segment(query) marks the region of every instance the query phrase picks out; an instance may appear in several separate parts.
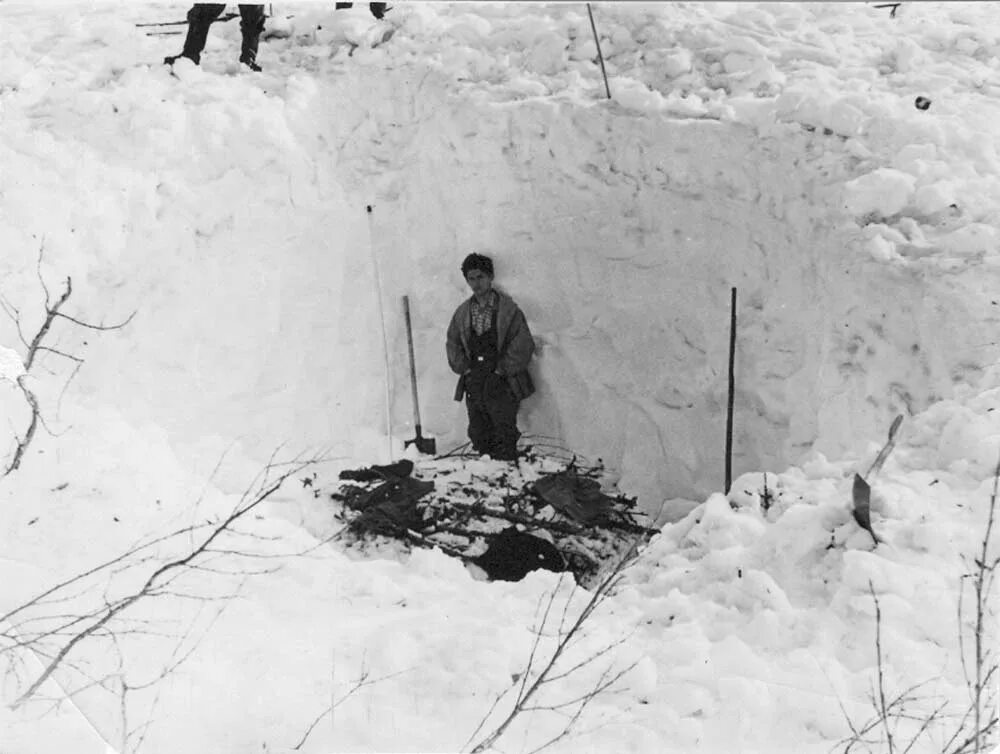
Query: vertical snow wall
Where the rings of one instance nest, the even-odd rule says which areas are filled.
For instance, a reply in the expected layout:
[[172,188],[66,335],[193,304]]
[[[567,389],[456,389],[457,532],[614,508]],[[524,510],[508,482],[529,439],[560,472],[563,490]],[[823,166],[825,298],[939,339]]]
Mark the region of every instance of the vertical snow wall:
[[[42,237],[47,245],[42,269],[51,282],[75,274],[74,314],[96,321],[139,312],[126,331],[98,335],[64,327],[55,343],[88,359],[70,390],[118,410],[127,420],[163,430],[182,456],[209,469],[233,440],[251,458],[265,459],[279,443],[348,453],[381,447],[373,436],[385,428],[381,328],[372,259],[379,265],[389,353],[392,426],[397,440],[413,435],[401,295],[411,296],[424,428],[445,448],[464,440],[464,408],[451,400],[454,381],[444,359],[444,332],[453,309],[467,293],[458,265],[470,250],[494,256],[498,283],[521,303],[539,345],[534,371],[539,390],[521,410],[524,431],[548,436],[621,472],[621,485],[655,513],[666,498],[703,496],[722,482],[730,286],[740,289],[735,471],[784,467],[809,447],[835,454],[881,436],[893,413],[918,410],[982,367],[995,318],[964,265],[889,267],[860,250],[861,231],[841,211],[840,187],[852,164],[840,141],[789,126],[765,137],[742,125],[637,114],[612,103],[471,96],[440,74],[415,62],[375,76],[348,75],[322,82],[298,73],[269,93],[237,79],[216,76],[181,82],[141,70],[125,72],[112,88],[42,93],[2,154],[6,175],[30,176],[5,186],[6,287],[32,325],[35,261]],[[371,235],[364,208],[372,204]]]

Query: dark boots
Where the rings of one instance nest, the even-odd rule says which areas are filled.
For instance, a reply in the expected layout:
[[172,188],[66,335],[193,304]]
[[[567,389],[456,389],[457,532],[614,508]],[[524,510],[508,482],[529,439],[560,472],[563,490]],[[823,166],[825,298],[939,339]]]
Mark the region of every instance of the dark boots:
[[200,64],[200,55],[204,48],[207,40],[207,36],[212,23],[225,10],[225,4],[215,4],[197,3],[187,13],[188,28],[182,52],[178,55],[165,57],[164,62],[172,65],[179,57],[185,57],[191,60],[196,64]]
[[[164,64],[172,65],[179,57],[186,57],[196,64],[200,64],[200,55],[204,49],[211,24],[218,18],[225,9],[225,4],[205,3],[196,3],[187,13],[188,27],[187,34],[182,52],[178,55],[164,57]],[[263,5],[253,4],[240,4],[239,8],[241,19],[240,25],[242,36],[241,54],[239,60],[255,71],[262,70],[256,62],[260,34],[264,28],[265,13]]]
[[241,19],[240,24],[242,39],[240,62],[248,66],[251,70],[259,72],[261,68],[256,62],[260,35],[264,29],[265,23],[264,5],[240,5]]
[[[376,19],[382,19],[386,11],[388,10],[386,2],[371,2],[369,6],[370,11]],[[353,2],[335,2],[335,9],[347,9],[353,7]]]

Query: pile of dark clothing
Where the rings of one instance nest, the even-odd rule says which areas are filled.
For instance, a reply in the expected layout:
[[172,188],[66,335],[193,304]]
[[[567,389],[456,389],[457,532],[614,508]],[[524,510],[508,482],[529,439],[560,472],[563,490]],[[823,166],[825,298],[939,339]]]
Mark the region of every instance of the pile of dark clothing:
[[[587,585],[599,577],[604,569],[656,532],[640,523],[634,499],[603,493],[596,477],[601,469],[579,469],[574,462],[555,472],[539,473],[537,465],[531,468],[530,483],[516,477],[521,475],[507,467],[493,475],[476,476],[471,484],[460,458],[450,463],[436,462],[431,469],[416,469],[410,460],[341,472],[342,485],[329,496],[340,505],[338,515],[347,524],[339,539],[349,546],[364,549],[368,544],[389,539],[403,543],[405,548],[433,547],[482,569],[490,579],[517,581],[535,569],[572,572],[579,583]],[[419,478],[429,473],[433,478]]]

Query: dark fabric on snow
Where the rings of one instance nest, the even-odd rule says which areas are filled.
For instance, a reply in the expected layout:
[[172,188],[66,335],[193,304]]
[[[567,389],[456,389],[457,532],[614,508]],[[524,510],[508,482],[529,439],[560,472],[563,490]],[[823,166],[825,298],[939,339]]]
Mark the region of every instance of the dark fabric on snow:
[[514,527],[509,527],[492,540],[486,553],[472,560],[493,580],[518,581],[524,578],[531,571],[541,569],[557,572],[565,570],[566,562],[556,547],[546,540],[519,531]]
[[360,469],[344,470],[339,473],[339,478],[348,480],[365,482],[396,478],[397,479],[408,477],[412,472],[414,465],[410,459],[402,459],[395,463],[387,465],[374,465]]
[[554,508],[565,515],[582,524],[589,525],[603,522],[613,506],[613,499],[601,492],[599,483],[595,480],[578,476],[575,467],[571,466],[564,471],[543,476],[534,483],[535,492]]
[[362,513],[352,521],[347,528],[357,534],[378,534],[406,538],[409,530],[420,528],[423,522],[421,514],[417,506],[417,501],[435,489],[434,481],[423,481],[408,477],[403,478],[392,478],[372,490],[345,499],[345,506]]

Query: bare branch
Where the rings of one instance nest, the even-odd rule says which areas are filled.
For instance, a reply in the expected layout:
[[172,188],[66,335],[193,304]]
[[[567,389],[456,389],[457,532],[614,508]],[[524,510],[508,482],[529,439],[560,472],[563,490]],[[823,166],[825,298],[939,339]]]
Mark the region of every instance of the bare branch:
[[8,622],[17,614],[41,602],[48,597],[72,584],[76,583],[100,571],[120,563],[130,556],[173,538],[198,529],[205,528],[204,523],[186,527],[155,538],[147,542],[133,547],[120,555],[103,562],[92,568],[63,581],[48,589],[29,601],[1,616],[0,623]]
[[888,724],[889,717],[885,697],[885,690],[884,671],[881,641],[881,613],[880,604],[870,579],[868,583],[870,592],[874,601],[876,614],[876,648],[878,683],[878,697],[882,723],[884,727],[889,754],[894,754],[894,746],[892,734]]
[[362,688],[390,679],[411,671],[413,668],[399,671],[372,679],[369,678],[369,672],[364,668],[354,685],[346,693],[336,700],[313,720],[302,737],[292,750],[297,751],[301,749],[315,728],[324,718]]
[[25,337],[21,326],[20,315],[20,311],[15,307],[0,293],[0,306],[13,322],[17,331],[19,339],[26,348],[30,345]]
[[38,258],[36,265],[36,273],[45,296],[46,309],[50,301],[50,294],[43,275],[42,274],[41,267],[44,255],[45,245],[45,239],[43,237],[40,243]]
[[54,315],[67,320],[83,328],[99,331],[111,331],[121,329],[128,325],[139,311],[135,310],[126,319],[119,323],[114,325],[106,325],[102,324],[98,325],[86,322],[60,312],[55,312]]
[[24,374],[17,378],[17,382],[31,410],[31,417],[23,438],[17,440],[15,450],[11,461],[0,478],[7,476],[19,468],[25,453],[35,435],[39,421],[40,411],[38,400],[34,393],[27,386],[25,377],[28,375]]
[[107,606],[102,615],[64,644],[38,677],[14,703],[15,708],[31,697],[73,650],[76,646],[101,629],[111,620],[140,600],[148,596],[150,591],[159,587],[179,570],[190,567],[218,537],[222,535],[232,523],[251,512],[278,490],[285,480],[312,464],[316,460],[299,463],[278,476],[276,480],[243,505],[239,506],[221,522],[215,525],[202,542],[185,555],[161,565],[152,572],[139,589]]
[[638,663],[634,662],[611,677],[607,677],[610,671],[610,667],[603,673],[598,683],[591,691],[579,698],[580,704],[560,733],[533,750],[528,754],[535,754],[553,745],[560,740],[568,736],[573,727],[577,722],[589,704],[600,694],[609,688],[633,669]]
[[54,354],[76,362],[80,364],[84,364],[84,359],[66,353],[57,349],[46,346],[37,346],[36,351],[41,352],[46,352]]
[[25,371],[30,371],[39,347],[49,330],[55,317],[58,315],[60,307],[63,305],[72,293],[72,287],[71,278],[66,277],[66,289],[53,306],[49,306],[49,296],[46,288],[46,315],[45,319],[29,345],[25,361]]
[[582,660],[575,665],[563,672],[549,677],[549,681],[554,681],[562,679],[583,668],[593,663],[601,657],[624,644],[635,632],[633,631],[612,643],[607,645],[595,653]]
[[[494,730],[470,750],[472,754],[478,754],[492,747],[521,713],[530,710],[555,709],[581,702],[589,705],[589,698],[585,696],[564,704],[540,706],[528,703],[546,684],[552,682],[555,667],[586,621],[620,581],[624,570],[633,561],[640,540],[636,539],[612,570],[596,587],[590,599],[580,612],[567,632],[563,633],[551,656],[532,683],[526,686],[528,674],[526,670],[513,708]],[[536,631],[536,640],[529,663],[533,662],[539,636],[543,630],[554,599],[555,590],[547,605],[542,625]],[[595,696],[608,688],[610,684],[605,683],[610,667],[590,692]],[[572,717],[568,726],[559,737],[563,737],[569,730],[582,710]],[[633,668],[634,664],[615,676],[612,683]],[[559,625],[564,626],[565,615]]]

